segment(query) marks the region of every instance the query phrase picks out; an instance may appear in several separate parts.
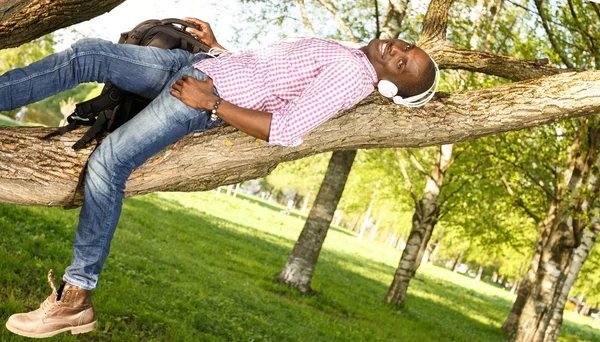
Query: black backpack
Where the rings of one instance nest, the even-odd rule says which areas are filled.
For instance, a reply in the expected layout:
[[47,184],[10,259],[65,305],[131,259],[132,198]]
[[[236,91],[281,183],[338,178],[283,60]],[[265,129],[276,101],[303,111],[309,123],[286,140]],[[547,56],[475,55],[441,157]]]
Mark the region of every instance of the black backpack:
[[[94,150],[99,146],[100,140],[104,134],[112,132],[132,118],[148,105],[152,99],[147,99],[121,89],[111,84],[106,84],[100,95],[90,100],[77,104],[75,110],[67,119],[68,124],[52,132],[41,138],[43,140],[48,140],[53,137],[64,134],[83,126],[91,126],[81,139],[80,138],[72,147],[75,151],[87,147],[94,139],[96,143]],[[168,49],[183,49],[193,53],[208,52],[211,48],[184,29],[188,27],[196,27],[191,23],[177,19],[166,19],[162,20],[148,20],[139,24],[129,32],[122,33],[119,42],[121,44],[129,44],[145,46],[150,46]],[[80,174],[79,180],[72,199],[66,208],[75,208],[75,197],[78,191],[82,187],[87,166],[87,162]]]
[[[67,119],[68,124],[41,138],[46,141],[55,136],[62,135],[83,126],[92,126],[72,147],[75,151],[87,147],[94,139],[99,145],[99,140],[105,132],[112,132],[139,113],[153,99],[147,99],[125,91],[111,84],[106,84],[99,96],[90,100],[77,104],[75,110]],[[166,19],[162,20],[147,20],[137,25],[133,30],[121,34],[119,44],[130,44],[144,46],[150,46],[168,49],[183,49],[193,53],[208,52],[211,48],[185,30],[185,28],[195,25],[178,19]]]

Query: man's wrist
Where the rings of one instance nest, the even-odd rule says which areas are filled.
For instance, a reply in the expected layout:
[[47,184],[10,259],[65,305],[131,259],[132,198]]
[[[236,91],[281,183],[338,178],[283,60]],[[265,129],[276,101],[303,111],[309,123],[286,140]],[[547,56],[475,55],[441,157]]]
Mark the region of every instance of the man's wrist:
[[215,121],[219,118],[218,114],[220,103],[221,105],[222,99],[219,97],[218,97],[211,111],[210,112],[210,119],[211,121]]
[[215,103],[220,97],[216,96],[218,95],[210,94],[212,95],[206,98],[201,105],[201,107],[210,111],[212,110],[215,104]]

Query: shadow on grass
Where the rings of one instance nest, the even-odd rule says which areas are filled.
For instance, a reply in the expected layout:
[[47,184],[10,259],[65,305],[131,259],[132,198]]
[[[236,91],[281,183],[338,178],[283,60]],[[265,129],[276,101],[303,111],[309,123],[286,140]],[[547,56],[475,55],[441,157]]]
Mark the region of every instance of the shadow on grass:
[[[76,338],[83,341],[128,340],[186,341],[219,340],[223,341],[260,340],[294,341],[500,341],[504,339],[498,328],[468,316],[471,310],[483,316],[495,318],[494,297],[473,299],[464,289],[438,279],[424,277],[426,290],[448,300],[450,305],[412,294],[403,310],[398,310],[382,302],[389,285],[343,268],[340,264],[349,262],[390,274],[395,270],[391,267],[352,256],[329,251],[323,253],[314,275],[320,294],[310,297],[302,296],[287,287],[272,281],[272,277],[285,263],[294,241],[208,215],[201,215],[189,209],[182,209],[179,203],[154,196],[127,200],[99,288],[95,293],[96,305],[100,319],[99,331]],[[46,293],[45,274],[49,263],[43,256],[27,259],[40,245],[31,242],[46,234],[50,220],[53,233],[43,243],[51,264],[56,261],[52,254],[64,256],[69,254],[73,230],[58,227],[64,225],[73,226],[77,218],[71,212],[8,206],[0,206],[3,235],[0,239],[2,295],[0,316],[5,321],[11,313],[38,305]],[[20,340],[2,329],[0,341]],[[19,272],[36,275],[34,280],[9,275]],[[59,341],[77,340],[68,334],[50,340]],[[57,221],[48,218],[53,215],[66,217]]]
[[[251,203],[270,210],[275,211],[273,212],[284,214],[280,212],[285,209],[282,205],[275,203],[271,203],[252,195],[242,193],[238,193],[237,196]],[[345,229],[335,226],[330,226],[329,229],[348,236],[356,236],[356,234]],[[289,215],[290,217],[297,218],[303,221],[307,219],[307,216],[301,214],[296,211],[292,211]]]

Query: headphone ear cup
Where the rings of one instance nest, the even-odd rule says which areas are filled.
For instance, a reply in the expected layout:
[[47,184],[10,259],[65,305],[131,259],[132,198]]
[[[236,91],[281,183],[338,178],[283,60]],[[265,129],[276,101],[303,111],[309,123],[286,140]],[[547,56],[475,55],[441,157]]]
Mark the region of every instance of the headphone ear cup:
[[405,100],[400,96],[394,96],[393,98],[393,102],[398,105],[405,105]]
[[378,90],[380,93],[382,95],[389,98],[392,98],[397,94],[398,90],[397,86],[393,83],[387,80],[380,80],[378,83]]

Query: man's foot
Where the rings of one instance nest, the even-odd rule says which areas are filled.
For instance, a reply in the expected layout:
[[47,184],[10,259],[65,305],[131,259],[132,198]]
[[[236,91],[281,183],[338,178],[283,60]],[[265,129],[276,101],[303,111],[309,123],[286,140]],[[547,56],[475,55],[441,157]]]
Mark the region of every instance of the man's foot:
[[48,281],[52,289],[52,293],[40,306],[37,310],[26,313],[12,315],[9,319],[6,324],[7,329],[16,334],[32,338],[44,338],[52,336],[62,332],[71,331],[72,334],[77,334],[89,332],[96,329],[97,323],[96,315],[91,302],[91,291],[82,289],[76,286],[68,284],[63,281],[58,291],[54,284],[54,273],[51,269],[48,274]]

